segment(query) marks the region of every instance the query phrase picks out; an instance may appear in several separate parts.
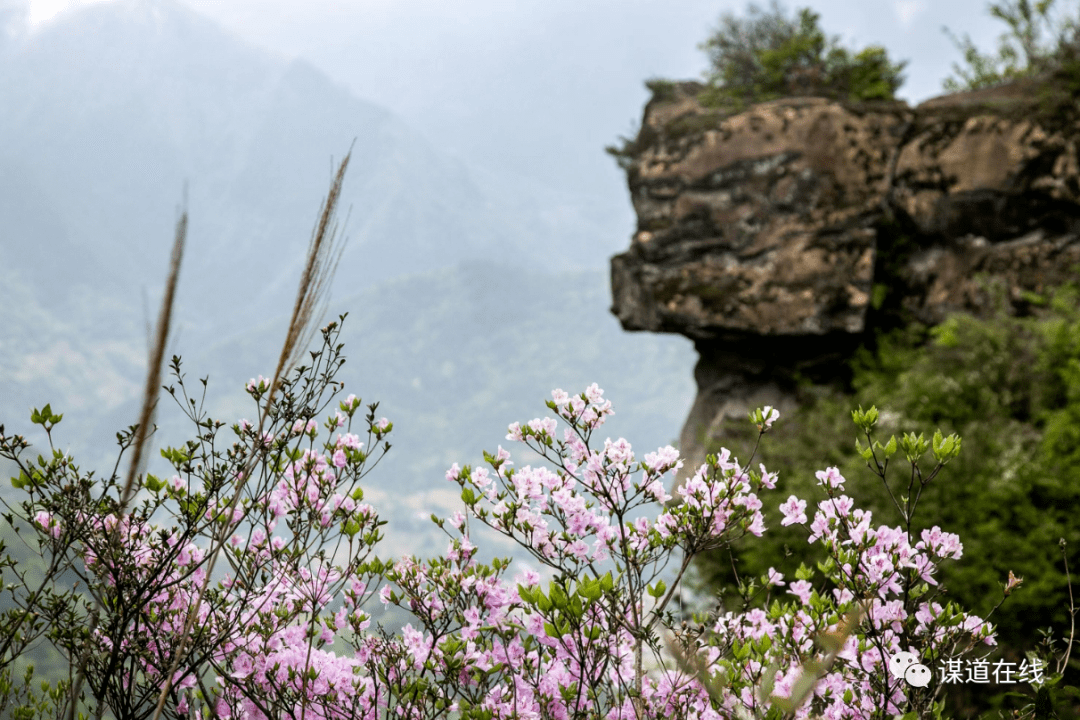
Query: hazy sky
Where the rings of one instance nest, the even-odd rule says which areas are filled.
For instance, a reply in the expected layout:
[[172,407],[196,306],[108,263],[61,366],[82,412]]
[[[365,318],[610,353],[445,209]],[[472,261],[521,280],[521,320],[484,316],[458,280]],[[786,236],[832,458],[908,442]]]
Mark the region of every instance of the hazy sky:
[[[364,98],[392,109],[444,150],[476,165],[513,173],[595,200],[599,206],[629,209],[624,178],[602,149],[635,129],[648,94],[641,83],[648,77],[701,78],[706,56],[697,48],[724,11],[743,11],[745,2],[730,0],[453,0],[180,0],[258,46],[288,57],[301,56]],[[984,0],[818,0],[811,5],[821,16],[821,26],[849,46],[884,45],[894,58],[910,60],[901,96],[915,103],[940,93],[941,83],[959,54],[942,31],[942,26],[970,34],[980,46],[989,49],[1004,26],[988,17]],[[31,17],[39,24],[85,0],[33,0]],[[1073,9],[1080,0],[1063,0],[1064,7]]]

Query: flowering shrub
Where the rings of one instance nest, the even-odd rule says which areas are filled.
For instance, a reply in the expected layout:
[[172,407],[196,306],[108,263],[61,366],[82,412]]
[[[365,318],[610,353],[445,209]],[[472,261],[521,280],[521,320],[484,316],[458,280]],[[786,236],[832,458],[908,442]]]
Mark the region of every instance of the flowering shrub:
[[[1046,658],[1040,640],[1048,627],[1069,636],[1071,604],[1068,570],[1059,540],[1074,548],[1080,537],[1074,509],[1080,500],[1079,426],[1077,358],[1080,354],[1080,304],[1075,289],[1065,286],[1030,299],[1035,316],[954,317],[930,331],[908,328],[902,333],[877,337],[875,355],[864,354],[855,366],[850,390],[816,388],[799,394],[799,409],[784,417],[761,448],[759,459],[780,476],[776,487],[781,499],[793,494],[810,501],[808,513],[813,520],[816,469],[835,465],[848,480],[846,492],[880,524],[903,525],[903,513],[894,503],[919,498],[911,537],[935,525],[961,534],[964,554],[962,561],[941,563],[935,576],[957,605],[984,617],[1002,597],[1002,584],[1011,569],[1025,581],[993,615],[997,644],[989,658],[992,665],[1000,660],[1018,667],[1035,653]],[[738,607],[737,576],[761,577],[773,566],[789,572],[804,562],[811,568],[829,558],[822,543],[804,544],[809,533],[799,524],[783,525],[775,504],[765,513],[769,531],[760,541],[734,548],[734,560],[726,551],[698,557],[690,575],[706,595],[724,588],[726,605]],[[874,430],[885,437],[910,427],[940,427],[943,433],[963,435],[963,450],[933,483],[909,487],[912,477],[906,464],[889,468],[887,485],[879,476],[876,461],[867,462],[853,444],[849,408],[873,402],[888,409]],[[1021,682],[998,682],[992,678],[981,685],[968,679],[945,687],[952,712],[970,714],[1022,707],[1017,693],[1033,694],[1037,688]],[[740,457],[753,449],[757,433],[724,427],[724,444]],[[1080,666],[1073,665],[1069,681],[1073,686]],[[1002,288],[1001,304],[1011,308]]]
[[[171,364],[177,385],[167,388],[199,430],[195,440],[160,451],[175,473],[168,479],[139,475],[139,502],[125,513],[118,478],[93,479],[61,452],[26,463],[24,438],[0,433],[0,454],[20,464],[15,485],[28,493],[17,514],[31,523],[47,566],[76,573],[78,586],[66,589],[53,571],[40,590],[14,589],[17,609],[6,613],[4,668],[34,640],[26,630],[37,628],[87,679],[71,706],[61,691],[43,714],[74,706],[108,710],[114,717],[331,718],[700,718],[794,715],[863,718],[932,710],[935,687],[911,688],[887,672],[888,656],[902,649],[930,666],[993,639],[988,623],[940,600],[932,589],[937,563],[961,555],[960,539],[935,527],[915,536],[909,528],[878,526],[843,493],[845,480],[834,467],[817,474],[825,496],[810,519],[807,501],[793,496],[781,504],[785,524],[806,525],[809,542],[825,545],[831,559],[819,567],[822,583],[804,566],[789,583],[774,569],[761,580],[765,606],[717,614],[705,629],[680,627],[668,607],[694,555],[766,532],[758,494],[775,487],[775,475],[748,469],[724,451],[693,472],[675,504],[665,490],[683,463],[670,446],[636,459],[629,442],[593,439],[613,409],[595,384],[577,396],[556,390],[547,405],[555,416],[510,425],[507,440],[522,443],[546,464],[516,468],[507,449],[485,455],[485,467],[452,467],[445,478],[460,487],[464,510],[436,522],[451,538],[444,558],[383,561],[373,555],[385,523],[364,500],[360,482],[387,450],[393,423],[376,417],[377,403],[353,431],[361,401],[352,395],[336,404],[340,323],[323,328],[323,348],[274,391],[262,376],[246,386],[264,421],[232,424],[235,440],[226,447],[218,434],[226,424],[208,419],[186,393],[178,357]],[[510,560],[476,561],[475,521],[519,543],[551,578],[545,589],[534,571],[505,580]],[[372,625],[364,606],[374,598],[409,611],[414,620],[397,636]],[[864,451],[887,460],[901,449],[914,468],[931,445],[910,434]],[[685,662],[646,672],[645,653],[660,657],[662,634]],[[960,451],[960,438],[937,436],[932,444],[938,470]],[[779,416],[767,407],[751,414],[760,438]],[[47,408],[31,418],[48,432],[62,419]],[[868,434],[878,415],[873,409],[854,418]],[[117,434],[122,453],[130,446],[136,428]],[[660,574],[673,558],[677,564],[670,588]],[[214,573],[218,554],[228,562],[224,573]]]
[[[828,718],[885,717],[913,709],[921,713],[929,711],[935,687],[916,688],[887,671],[889,658],[902,651],[912,652],[916,660],[934,668],[943,658],[960,656],[979,642],[994,643],[990,626],[980,618],[964,613],[950,603],[943,608],[929,592],[937,583],[932,574],[941,560],[960,557],[963,550],[958,537],[936,527],[921,532],[921,539],[915,543],[909,528],[873,526],[871,513],[855,508],[853,500],[843,493],[845,480],[834,467],[815,474],[826,497],[819,503],[807,530],[809,543],[822,542],[830,559],[817,567],[832,590],[816,589],[810,581],[813,573],[803,565],[783,596],[767,608],[722,615],[713,629],[728,642],[736,661],[724,663],[745,707],[767,711],[771,703],[802,718],[814,711]],[[793,496],[781,505],[782,525],[807,525],[806,501]],[[932,447],[940,467],[959,452],[960,440],[954,436],[946,439],[936,435]],[[898,443],[913,466],[929,447],[921,436],[908,435]],[[813,653],[815,639],[831,653],[826,665],[802,661]],[[854,412],[856,423],[868,432],[877,420],[877,410]],[[784,586],[783,576],[772,569],[760,582],[769,593]],[[862,619],[856,630],[843,637],[844,617],[854,613]],[[895,436],[886,446],[876,445],[886,461],[899,449]],[[784,699],[805,697],[812,690],[813,700],[799,708]]]

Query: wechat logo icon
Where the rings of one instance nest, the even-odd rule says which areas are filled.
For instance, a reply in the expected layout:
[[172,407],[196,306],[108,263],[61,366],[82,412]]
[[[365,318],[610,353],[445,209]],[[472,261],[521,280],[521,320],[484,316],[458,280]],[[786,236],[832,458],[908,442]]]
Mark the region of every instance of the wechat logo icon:
[[932,678],[932,673],[928,667],[918,662],[917,656],[911,652],[901,651],[890,657],[888,663],[890,673],[895,677],[903,680],[910,686],[919,688],[928,686]]

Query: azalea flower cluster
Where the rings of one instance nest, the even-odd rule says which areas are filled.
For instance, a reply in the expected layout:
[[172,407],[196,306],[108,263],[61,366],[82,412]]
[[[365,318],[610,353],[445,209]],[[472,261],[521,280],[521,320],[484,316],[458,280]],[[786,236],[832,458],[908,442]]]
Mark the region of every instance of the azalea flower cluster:
[[[835,637],[841,632],[841,618],[857,610],[863,617],[862,626],[837,645],[833,664],[815,683],[811,700],[795,709],[795,717],[819,716],[833,720],[902,714],[910,692],[920,692],[888,672],[888,658],[901,651],[914,652],[924,663],[935,666],[942,657],[959,656],[979,643],[995,644],[991,626],[982,619],[927,599],[937,565],[944,559],[960,559],[963,550],[958,537],[937,527],[921,531],[921,540],[912,545],[907,532],[899,527],[873,526],[871,513],[854,507],[854,501],[843,493],[845,481],[836,467],[815,474],[827,498],[820,501],[808,530],[808,543],[823,542],[831,558],[818,569],[831,590],[817,590],[809,580],[813,573],[803,565],[795,582],[785,583],[784,575],[771,568],[761,582],[763,587],[783,594],[768,608],[721,615],[712,630],[732,647],[753,649],[744,661],[722,661],[723,669],[735,680],[739,701],[748,709],[766,711],[776,701],[786,699],[806,670],[799,658],[812,656],[816,639]],[[784,525],[807,525],[806,502],[793,496],[780,506]],[[759,689],[766,684],[772,689],[763,697]]]
[[[546,406],[555,414],[508,428],[507,437],[543,461],[516,469],[508,449],[485,455],[485,467],[452,466],[445,478],[459,487],[464,508],[447,520],[432,518],[451,537],[444,558],[382,561],[372,555],[384,525],[359,488],[377,446],[394,428],[369,405],[366,440],[350,431],[360,400],[350,395],[321,423],[329,438],[318,443],[323,393],[334,375],[316,365],[300,369],[273,404],[270,382],[261,376],[246,386],[267,423],[236,422],[237,441],[224,453],[212,444],[218,424],[197,416],[202,440],[162,451],[177,471],[168,481],[145,476],[146,501],[128,516],[90,493],[91,482],[74,501],[61,482],[31,484],[26,512],[54,552],[73,552],[84,562],[81,579],[101,601],[85,634],[73,632],[64,648],[70,658],[86,658],[91,696],[137,715],[155,704],[164,686],[169,718],[438,718],[450,713],[483,720],[553,718],[719,718],[781,712],[837,718],[877,718],[905,711],[916,692],[888,675],[883,658],[903,648],[928,661],[968,651],[975,640],[993,641],[988,624],[930,598],[937,563],[962,553],[958,538],[933,527],[914,543],[907,530],[872,525],[870,514],[855,508],[835,467],[818,474],[825,496],[807,529],[809,543],[823,542],[832,560],[820,567],[821,583],[803,566],[790,584],[774,569],[761,582],[770,593],[765,606],[718,613],[705,634],[687,631],[668,608],[694,555],[766,532],[761,493],[775,488],[776,475],[743,466],[725,450],[691,472],[674,499],[666,492],[684,466],[675,448],[663,447],[638,459],[626,439],[593,441],[613,409],[595,384],[576,396],[556,389]],[[544,589],[539,572],[525,571],[507,583],[508,558],[481,564],[471,527],[476,522],[521,544],[550,580]],[[364,606],[373,598],[412,614],[399,636],[374,628]],[[661,658],[660,632],[694,656],[696,668],[672,667]],[[806,502],[794,497],[780,505],[784,524],[807,525]],[[779,418],[776,409],[750,413],[762,434]],[[333,326],[324,332],[326,367],[335,367]],[[224,575],[213,573],[219,554],[229,565]],[[675,560],[671,587],[660,575]],[[160,511],[172,512],[173,523],[159,524]],[[646,652],[660,668],[645,670]]]
[[[683,465],[673,447],[662,448],[637,462],[628,441],[605,439],[602,448],[591,448],[592,435],[612,412],[595,384],[576,397],[557,389],[548,405],[567,425],[560,438],[555,417],[510,425],[507,439],[522,442],[553,466],[513,468],[509,452],[502,448],[486,458],[490,469],[452,466],[446,477],[460,486],[469,516],[518,542],[555,576],[547,593],[535,586],[537,577],[519,577],[517,592],[497,592],[500,601],[462,615],[470,658],[484,646],[476,641],[481,626],[491,626],[499,636],[486,642],[492,655],[479,655],[479,663],[507,667],[500,648],[521,646],[520,659],[510,667],[520,671],[490,709],[499,717],[637,717],[641,711],[652,717],[676,711],[680,717],[716,716],[704,687],[676,674],[654,679],[642,674],[642,654],[663,617],[663,610],[675,590],[656,580],[673,551],[681,551],[680,578],[692,557],[700,551],[764,529],[758,490],[773,487],[775,476],[747,474],[726,453],[702,467],[679,491],[683,501],[652,520],[639,510],[672,499],[663,488]],[[476,552],[468,537],[464,515],[456,515],[451,523],[463,536],[452,543],[446,556],[458,561]],[[424,584],[410,591],[408,607],[439,593]],[[645,601],[646,594],[657,600],[650,609]]]

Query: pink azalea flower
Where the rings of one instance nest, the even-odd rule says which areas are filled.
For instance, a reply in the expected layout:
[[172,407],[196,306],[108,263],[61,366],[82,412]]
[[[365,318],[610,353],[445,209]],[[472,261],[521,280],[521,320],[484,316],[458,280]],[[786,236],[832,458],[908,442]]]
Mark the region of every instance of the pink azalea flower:
[[347,457],[342,449],[337,449],[333,455],[333,465],[338,469],[344,468],[347,463]]
[[836,467],[830,467],[823,471],[817,471],[815,475],[821,486],[830,489],[843,490],[844,486],[845,480]]
[[787,501],[779,507],[784,516],[781,525],[786,526],[793,524],[804,524],[807,519],[805,512],[807,504],[805,500],[801,500],[792,494]]
[[761,472],[761,482],[764,487],[768,489],[775,489],[775,482],[778,476],[778,473],[768,473],[763,463],[759,465]]
[[803,605],[809,605],[810,601],[810,597],[813,589],[811,583],[805,580],[799,580],[791,583],[788,592],[797,596]]

